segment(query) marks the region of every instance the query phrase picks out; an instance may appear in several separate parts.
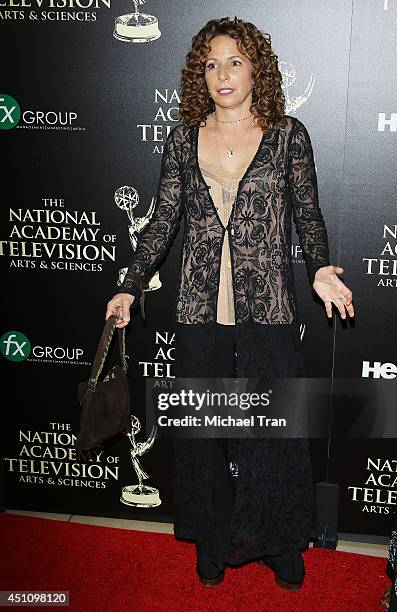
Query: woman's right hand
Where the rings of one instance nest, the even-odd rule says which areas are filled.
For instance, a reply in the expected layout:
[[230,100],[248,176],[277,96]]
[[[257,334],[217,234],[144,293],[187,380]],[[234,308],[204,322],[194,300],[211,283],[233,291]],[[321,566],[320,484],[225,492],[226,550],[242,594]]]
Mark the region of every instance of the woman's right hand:
[[130,320],[130,308],[135,298],[135,297],[127,293],[119,293],[114,296],[108,303],[105,317],[106,321],[111,315],[116,315],[118,318],[116,325],[117,328],[123,328],[127,326]]

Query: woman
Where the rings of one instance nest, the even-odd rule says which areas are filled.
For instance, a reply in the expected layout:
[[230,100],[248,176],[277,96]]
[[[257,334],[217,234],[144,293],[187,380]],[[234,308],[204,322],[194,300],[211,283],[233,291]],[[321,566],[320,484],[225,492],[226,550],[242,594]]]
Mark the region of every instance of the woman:
[[[119,315],[118,328],[128,324],[131,303],[143,296],[142,289],[163,258],[183,215],[186,219],[176,305],[176,357],[174,371],[177,377],[288,377],[305,376],[301,351],[291,256],[291,213],[295,221],[313,290],[323,300],[328,318],[334,303],[343,319],[354,315],[352,293],[338,277],[344,269],[330,265],[326,230],[318,203],[316,175],[309,135],[300,120],[284,114],[282,78],[268,37],[250,23],[226,18],[209,21],[194,38],[182,72],[180,113],[183,123],[172,129],[165,143],[156,208],[148,226],[141,238],[120,292],[109,301],[106,316]],[[201,583],[212,587],[223,580],[225,563],[236,565],[256,558],[273,569],[278,585],[297,590],[303,582],[304,567],[301,549],[306,548],[314,519],[314,496],[308,440],[296,439],[175,439],[175,536],[196,541],[197,570]]]
[[389,553],[386,565],[386,573],[392,582],[392,586],[387,589],[381,600],[382,605],[384,609],[390,612],[397,612],[397,513],[394,513],[393,519],[394,519],[389,545]]

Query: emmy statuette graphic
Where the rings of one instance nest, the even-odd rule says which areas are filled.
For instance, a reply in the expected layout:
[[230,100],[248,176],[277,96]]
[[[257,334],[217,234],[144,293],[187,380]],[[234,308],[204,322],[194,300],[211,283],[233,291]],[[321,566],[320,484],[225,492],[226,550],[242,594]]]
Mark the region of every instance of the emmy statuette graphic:
[[125,504],[131,506],[145,508],[154,507],[160,505],[161,501],[158,489],[142,484],[142,480],[149,478],[149,475],[145,472],[140,464],[138,457],[140,457],[150,450],[154,442],[157,426],[154,425],[148,438],[145,442],[140,443],[135,441],[135,435],[140,431],[141,427],[140,422],[136,416],[131,415],[131,433],[127,434],[131,445],[131,460],[139,482],[138,484],[123,486],[120,501]]
[[[130,222],[129,229],[129,236],[133,252],[136,248],[138,243],[138,235],[145,227],[149,222],[154,210],[155,204],[155,198],[152,199],[149,209],[144,217],[134,217],[133,209],[139,204],[139,196],[137,190],[129,186],[123,186],[116,190],[114,197],[115,202],[118,207],[126,213]],[[143,291],[151,291],[159,289],[162,285],[159,277],[159,273],[157,270],[150,279],[148,287]],[[117,283],[119,287],[121,285],[127,272],[128,268],[123,268],[119,270],[119,277]]]
[[303,94],[299,96],[290,96],[288,88],[292,86],[296,79],[296,71],[294,66],[289,62],[285,62],[281,61],[279,64],[279,68],[282,76],[284,93],[285,93],[286,109],[285,111],[288,115],[291,111],[295,111],[308,101],[313,89],[315,80],[315,75],[311,74],[309,81]]
[[127,42],[140,43],[149,42],[158,39],[161,35],[158,24],[158,19],[154,16],[139,12],[138,6],[143,5],[146,0],[133,0],[136,12],[119,16],[115,20],[115,26],[113,35],[116,39]]

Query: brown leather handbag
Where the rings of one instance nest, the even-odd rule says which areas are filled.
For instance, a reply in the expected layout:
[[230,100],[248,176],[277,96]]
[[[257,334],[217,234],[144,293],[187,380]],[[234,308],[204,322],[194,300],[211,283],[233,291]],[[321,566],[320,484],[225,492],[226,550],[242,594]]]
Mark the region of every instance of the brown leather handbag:
[[118,329],[118,339],[119,353],[121,364],[117,364],[112,367],[101,382],[99,378],[113,337],[117,317],[112,315],[107,320],[100,339],[93,364],[89,380],[78,384],[78,396],[81,407],[80,414],[80,430],[76,440],[76,449],[81,450],[89,450],[118,433],[129,431],[131,426],[131,404],[129,388],[126,372],[127,368],[125,349],[125,329]]

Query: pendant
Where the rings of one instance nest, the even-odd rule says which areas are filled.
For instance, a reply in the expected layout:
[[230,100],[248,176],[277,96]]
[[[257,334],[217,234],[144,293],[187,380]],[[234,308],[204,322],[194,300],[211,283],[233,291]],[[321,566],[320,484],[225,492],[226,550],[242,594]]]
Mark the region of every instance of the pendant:
[[230,150],[228,150],[228,154],[230,158],[231,157],[234,155],[234,152]]

